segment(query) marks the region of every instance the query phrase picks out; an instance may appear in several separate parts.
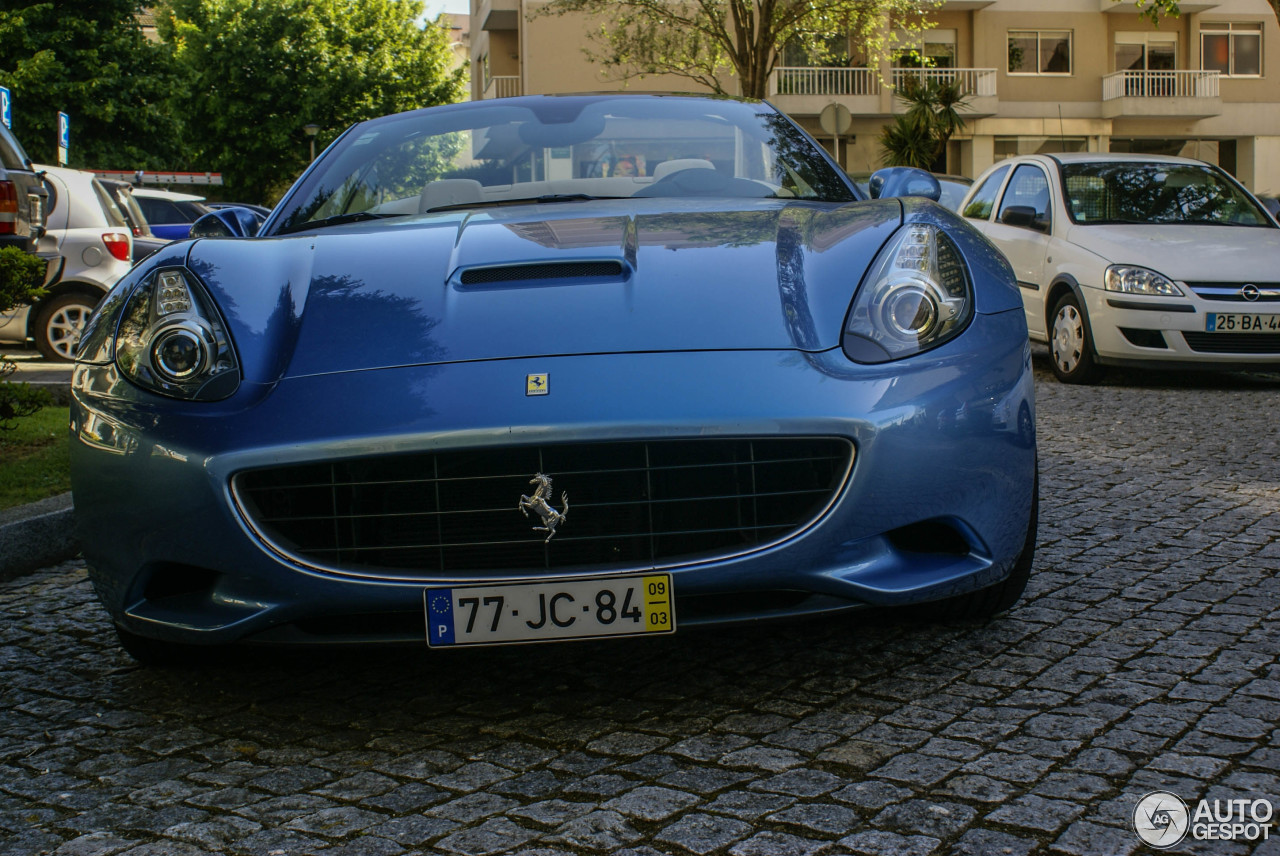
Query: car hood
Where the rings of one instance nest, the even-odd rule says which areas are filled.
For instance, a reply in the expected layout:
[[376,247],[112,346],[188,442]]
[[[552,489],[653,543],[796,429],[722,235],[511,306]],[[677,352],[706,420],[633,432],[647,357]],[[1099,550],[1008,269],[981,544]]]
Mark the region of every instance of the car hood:
[[1172,225],[1109,225],[1073,226],[1066,239],[1100,256],[1110,263],[1142,265],[1177,281],[1227,281],[1274,280],[1276,268],[1280,265],[1280,229],[1255,227]]
[[248,378],[259,380],[406,365],[558,355],[656,351],[763,349],[821,350],[837,346],[851,297],[872,259],[904,219],[896,199],[833,207],[775,201],[627,200],[448,212],[409,219],[353,224],[294,236],[198,241],[191,245],[187,264],[213,292],[228,321]]

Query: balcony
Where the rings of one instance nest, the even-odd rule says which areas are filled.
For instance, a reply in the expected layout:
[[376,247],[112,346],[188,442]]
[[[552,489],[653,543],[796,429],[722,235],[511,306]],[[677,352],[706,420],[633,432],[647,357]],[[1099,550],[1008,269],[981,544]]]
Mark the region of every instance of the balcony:
[[837,100],[857,116],[875,116],[881,114],[880,102],[881,85],[877,69],[838,67],[776,67],[770,77],[768,94],[769,100],[785,113],[792,115],[817,115],[829,104]]
[[[901,88],[907,78],[913,77],[942,82],[960,81],[967,97],[962,113],[967,117],[977,118],[994,115],[998,107],[997,84],[997,70],[993,68],[895,68],[892,72],[892,84],[895,90]],[[895,113],[905,112],[906,107],[901,100],[895,99],[893,109]]]
[[520,96],[523,92],[520,76],[492,76],[485,85],[481,98],[485,100],[499,98]]
[[517,30],[519,25],[519,0],[479,0],[476,17],[481,21],[480,29],[486,31],[504,31]]
[[1158,71],[1121,71],[1103,77],[1102,114],[1104,118],[1203,118],[1222,114],[1222,106],[1219,90],[1220,73],[1216,71],[1194,70],[1162,70]]
[[[1136,15],[1144,10],[1140,5],[1132,2],[1117,2],[1113,0],[1098,0],[1099,10],[1104,13],[1119,15]],[[1221,0],[1184,0],[1178,4],[1182,16],[1214,9],[1222,5]]]

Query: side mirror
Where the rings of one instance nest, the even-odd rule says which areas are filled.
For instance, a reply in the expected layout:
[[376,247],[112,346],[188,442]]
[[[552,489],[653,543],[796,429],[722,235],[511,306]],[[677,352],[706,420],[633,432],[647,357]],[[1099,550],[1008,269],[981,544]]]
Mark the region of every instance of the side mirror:
[[1006,225],[1031,229],[1042,232],[1048,232],[1048,221],[1039,218],[1036,209],[1030,206],[1021,206],[1016,205],[1007,207],[1001,212],[1000,222]]
[[913,167],[887,167],[873,173],[868,182],[869,192],[872,198],[883,198],[913,196],[924,197],[936,202],[941,198],[941,185],[931,173]]
[[233,238],[252,237],[257,234],[265,218],[250,209],[238,207],[213,210],[194,221],[190,231],[190,238]]

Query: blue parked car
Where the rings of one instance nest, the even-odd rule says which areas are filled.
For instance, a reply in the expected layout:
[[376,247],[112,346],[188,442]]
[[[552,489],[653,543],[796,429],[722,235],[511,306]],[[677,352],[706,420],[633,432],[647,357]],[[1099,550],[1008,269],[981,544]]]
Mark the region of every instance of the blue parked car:
[[204,197],[137,186],[133,191],[133,197],[142,211],[155,237],[167,240],[178,240],[188,237],[192,223],[212,209],[204,203]]
[[133,269],[103,302],[83,337],[74,384],[72,469],[78,522],[89,572],[126,648],[142,661],[188,659],[203,645],[414,642],[436,648],[674,632],[692,626],[778,617],[812,617],[879,605],[914,605],[938,617],[983,617],[1010,607],[1025,589],[1035,549],[1037,486],[1032,373],[1022,301],[1006,260],[961,218],[916,194],[938,195],[936,180],[915,170],[886,171],[875,185],[896,198],[867,199],[804,132],[767,103],[693,97],[628,95],[518,97],[424,109],[353,125],[306,171],[264,223],[246,209],[217,210],[194,224],[193,241],[165,247]]

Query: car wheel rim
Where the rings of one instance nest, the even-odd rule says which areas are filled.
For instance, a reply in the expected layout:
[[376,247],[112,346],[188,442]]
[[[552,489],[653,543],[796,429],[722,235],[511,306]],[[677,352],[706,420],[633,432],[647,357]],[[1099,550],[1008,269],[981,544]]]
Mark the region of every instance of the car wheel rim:
[[1069,374],[1079,366],[1083,355],[1084,341],[1083,321],[1079,312],[1075,306],[1067,305],[1062,308],[1055,319],[1053,334],[1053,358],[1055,363],[1063,373]]
[[46,333],[51,347],[60,356],[69,360],[73,359],[84,326],[89,314],[89,309],[79,305],[69,305],[58,310],[51,317],[47,326]]

